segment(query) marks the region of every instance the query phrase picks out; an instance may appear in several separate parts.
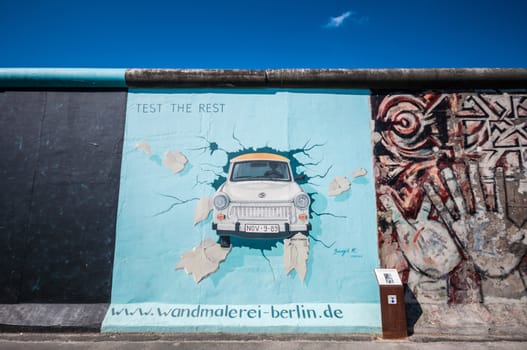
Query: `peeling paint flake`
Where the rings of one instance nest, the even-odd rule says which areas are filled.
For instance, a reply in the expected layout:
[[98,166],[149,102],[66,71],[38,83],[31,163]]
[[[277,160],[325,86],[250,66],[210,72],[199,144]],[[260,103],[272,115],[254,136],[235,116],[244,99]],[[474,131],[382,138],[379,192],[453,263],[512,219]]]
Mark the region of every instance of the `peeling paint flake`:
[[201,222],[205,220],[209,216],[210,212],[212,209],[212,202],[210,197],[202,197],[204,198],[200,198],[196,206],[194,213],[194,225],[196,225]]
[[210,238],[206,238],[197,246],[193,248],[193,250],[184,254],[176,266],[176,270],[184,269],[187,274],[193,275],[194,281],[198,283],[211,274],[217,271],[220,263],[224,261],[232,248],[223,248],[217,243]]
[[184,169],[186,164],[188,160],[181,152],[177,151],[167,151],[164,155],[162,163],[163,165],[164,166],[172,170],[173,173],[176,174],[180,172]]
[[367,170],[364,168],[358,168],[352,173],[352,177],[354,178],[361,177],[367,175]]
[[288,239],[284,239],[284,251],[283,260],[286,273],[288,275],[294,268],[303,283],[307,272],[307,261],[309,254],[309,242],[308,237],[301,233],[298,233],[292,237]]
[[523,179],[520,179],[519,181],[518,192],[519,194],[523,194],[527,193],[527,180]]
[[332,181],[329,186],[328,195],[331,196],[337,196],[349,190],[351,186],[351,183],[346,177],[342,176],[336,176]]
[[135,145],[135,149],[138,150],[145,152],[147,155],[151,155],[152,154],[152,150],[150,145],[145,141],[140,141]]

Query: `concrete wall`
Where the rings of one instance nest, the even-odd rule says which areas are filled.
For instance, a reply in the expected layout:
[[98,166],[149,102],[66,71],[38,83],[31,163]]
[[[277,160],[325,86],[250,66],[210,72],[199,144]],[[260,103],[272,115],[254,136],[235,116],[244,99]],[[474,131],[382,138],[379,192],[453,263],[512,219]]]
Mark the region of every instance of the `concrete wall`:
[[497,70],[287,70],[246,71],[158,70],[121,70],[99,74],[83,71],[80,81],[72,70],[61,76],[61,70],[39,74],[43,71],[0,71],[0,119],[0,169],[3,179],[0,185],[0,289],[0,303],[110,303],[119,185],[128,88],[204,88],[213,95],[216,88],[302,88],[315,93],[318,89],[369,89],[372,152],[377,208],[379,265],[397,269],[408,288],[408,298],[420,304],[477,305],[526,303],[527,252],[527,189],[525,175],[525,140],[527,113],[527,69]]

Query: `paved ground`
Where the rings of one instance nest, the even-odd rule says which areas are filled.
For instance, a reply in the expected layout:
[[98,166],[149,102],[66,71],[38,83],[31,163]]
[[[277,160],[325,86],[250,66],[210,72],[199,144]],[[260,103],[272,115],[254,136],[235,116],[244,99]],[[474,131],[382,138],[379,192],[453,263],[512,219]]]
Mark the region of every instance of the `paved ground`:
[[293,350],[323,350],[358,349],[374,350],[378,349],[397,350],[409,349],[454,350],[498,349],[517,350],[527,350],[527,335],[520,337],[447,337],[434,335],[413,337],[403,340],[383,340],[375,337],[363,335],[334,336],[328,335],[296,335],[292,336],[284,335],[277,336],[271,335],[231,335],[217,334],[198,335],[178,334],[167,335],[159,334],[121,334],[117,335],[93,333],[89,334],[8,333],[0,333],[0,350],[20,350],[85,349],[104,350],[127,349],[131,350],[140,349],[150,350],[171,349],[183,350],[188,349],[201,349],[266,350],[270,349]]

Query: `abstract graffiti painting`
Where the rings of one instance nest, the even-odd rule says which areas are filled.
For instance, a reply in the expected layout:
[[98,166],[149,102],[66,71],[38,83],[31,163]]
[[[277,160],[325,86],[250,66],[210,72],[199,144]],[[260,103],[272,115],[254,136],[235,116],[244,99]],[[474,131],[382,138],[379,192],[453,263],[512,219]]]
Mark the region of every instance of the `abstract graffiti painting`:
[[496,92],[474,93],[373,94],[371,100],[374,129],[374,150],[378,214],[379,246],[382,266],[399,270],[419,302],[444,303],[482,303],[502,298],[517,300],[527,297],[526,289],[527,265],[527,94]]

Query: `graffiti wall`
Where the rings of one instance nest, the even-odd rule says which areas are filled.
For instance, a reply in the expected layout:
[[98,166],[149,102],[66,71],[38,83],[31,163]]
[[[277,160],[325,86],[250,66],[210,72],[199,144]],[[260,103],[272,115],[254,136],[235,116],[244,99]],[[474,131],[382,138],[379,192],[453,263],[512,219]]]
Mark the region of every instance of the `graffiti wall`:
[[[456,92],[391,93],[350,90],[149,90],[94,93],[64,92],[3,92],[4,160],[5,164],[4,210],[4,302],[107,302],[113,299],[104,324],[105,331],[151,330],[376,332],[380,326],[378,290],[372,271],[376,267],[396,268],[419,303],[514,303],[527,301],[526,219],[527,215],[526,143],[527,95],[523,92]],[[39,115],[40,124],[26,122]],[[121,133],[126,113],[124,141]],[[114,258],[114,225],[117,221]]]
[[365,91],[321,90],[151,90],[129,90],[124,139],[111,304],[103,324],[103,331],[226,331],[249,332],[380,332],[379,292],[373,271],[379,265],[376,235],[375,197],[371,143],[369,94]]
[[488,92],[470,93],[372,94],[371,103],[374,126],[373,135],[378,216],[378,228],[381,265],[398,269],[420,303],[477,303],[504,300],[525,302],[527,274],[527,152],[527,95],[522,93]]

